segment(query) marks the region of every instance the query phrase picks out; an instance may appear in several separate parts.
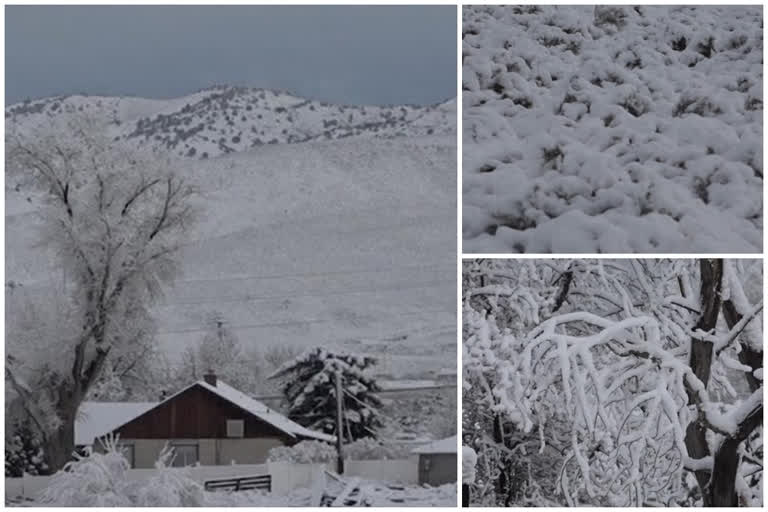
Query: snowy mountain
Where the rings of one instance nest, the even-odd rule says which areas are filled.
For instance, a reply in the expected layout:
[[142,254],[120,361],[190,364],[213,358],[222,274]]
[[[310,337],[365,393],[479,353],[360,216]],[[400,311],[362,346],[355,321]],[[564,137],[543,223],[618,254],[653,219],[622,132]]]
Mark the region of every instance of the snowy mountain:
[[[380,371],[398,376],[424,376],[455,364],[456,147],[454,102],[434,107],[336,107],[269,91],[217,88],[174,100],[81,97],[51,98],[6,108],[6,126],[24,129],[53,116],[87,112],[111,119],[115,136],[173,151],[186,177],[202,192],[197,202],[203,211],[193,237],[182,251],[182,276],[154,308],[160,341],[172,359],[203,335],[209,312],[220,311],[246,348],[280,345],[341,347],[381,355]],[[50,279],[56,279],[56,255],[39,244],[38,217],[40,198],[9,182],[6,186],[6,279],[23,283],[27,289],[47,293]],[[182,138],[177,130],[202,123],[204,128]]]
[[84,113],[109,121],[114,137],[166,150],[176,155],[203,159],[245,150],[262,145],[330,140],[354,137],[413,137],[455,133],[456,100],[433,106],[345,106],[304,99],[285,92],[239,87],[217,86],[181,98],[170,100],[153,100],[119,97],[77,96],[55,97],[20,103],[6,108],[6,120],[22,126],[43,123],[50,118]]
[[760,252],[762,247],[763,128],[762,13],[761,6],[470,6],[463,9],[463,232],[465,252],[605,252]]

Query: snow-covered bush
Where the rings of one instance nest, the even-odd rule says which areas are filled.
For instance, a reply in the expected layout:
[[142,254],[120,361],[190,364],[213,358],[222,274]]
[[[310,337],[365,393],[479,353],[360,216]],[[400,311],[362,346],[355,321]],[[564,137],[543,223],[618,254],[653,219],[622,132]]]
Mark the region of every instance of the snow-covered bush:
[[[281,446],[270,449],[268,457],[269,461],[274,462],[281,461],[301,464],[312,463],[328,463],[336,461],[337,455],[335,446],[321,441],[303,441],[292,446]],[[406,458],[410,455],[411,448],[406,445],[391,443],[383,443],[371,438],[362,438],[343,446],[345,458],[353,460],[388,460]]]
[[370,438],[364,438],[345,445],[344,450],[345,455],[348,459],[357,460],[387,460],[408,458],[412,449],[413,448],[403,444],[391,443],[386,443]]
[[137,480],[128,478],[127,472],[130,468],[130,464],[121,452],[116,440],[106,440],[104,454],[92,450],[84,456],[76,455],[76,460],[68,463],[63,470],[56,473],[36,501],[42,505],[82,507],[134,507],[138,506],[161,507],[205,506],[205,497],[202,486],[190,477],[186,468],[173,468],[168,466],[173,457],[172,451],[166,448],[161,454],[156,464],[156,472],[147,480]]
[[170,466],[174,456],[173,450],[166,445],[155,464],[156,470],[146,483],[136,486],[131,497],[136,506],[155,507],[197,507],[207,505],[203,486],[189,476],[189,468],[175,468]]
[[20,477],[25,473],[31,475],[39,475],[46,474],[48,469],[44,459],[43,447],[41,441],[25,421],[14,422],[13,431],[9,433],[10,437],[6,439],[5,456],[5,477]]
[[58,506],[97,507],[132,506],[133,504],[129,496],[129,488],[133,485],[126,477],[126,473],[130,466],[129,462],[119,450],[114,442],[107,441],[107,449],[105,453],[100,453],[92,451],[85,456],[76,455],[76,460],[70,462],[60,471],[53,476],[49,484],[43,491],[37,500],[42,504],[54,504]]
[[300,464],[315,463],[328,463],[336,460],[337,452],[334,446],[324,442],[318,441],[303,441],[291,446],[280,446],[270,449],[268,456],[268,461],[275,462],[288,462]]
[[624,7],[618,6],[607,6],[595,6],[594,11],[594,25],[600,27],[607,25],[612,25],[619,29],[624,26],[626,22],[627,13]]

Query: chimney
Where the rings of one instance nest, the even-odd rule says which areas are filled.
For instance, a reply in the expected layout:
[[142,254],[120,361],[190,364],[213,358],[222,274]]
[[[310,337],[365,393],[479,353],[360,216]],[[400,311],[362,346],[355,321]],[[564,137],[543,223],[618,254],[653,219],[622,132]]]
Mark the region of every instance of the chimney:
[[214,387],[216,387],[217,383],[217,377],[215,373],[212,369],[209,369],[207,373],[203,375],[203,378],[206,383]]
[[159,401],[164,401],[167,397],[167,392],[166,390],[162,390],[159,397]]

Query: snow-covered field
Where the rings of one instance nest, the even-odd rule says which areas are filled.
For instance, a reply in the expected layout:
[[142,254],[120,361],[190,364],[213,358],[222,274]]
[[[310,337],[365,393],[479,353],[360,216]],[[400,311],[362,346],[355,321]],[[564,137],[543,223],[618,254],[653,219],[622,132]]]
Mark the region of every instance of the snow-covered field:
[[463,235],[465,252],[730,252],[760,252],[762,245],[762,110],[762,7],[758,6],[648,6],[634,7],[550,6],[470,6],[463,9]]
[[[339,141],[318,137],[300,144],[286,139],[214,157],[214,150],[197,136],[186,140],[197,148],[193,158],[175,157],[181,172],[199,188],[201,213],[193,238],[181,253],[182,275],[153,309],[158,326],[158,339],[172,360],[203,335],[210,311],[221,311],[245,348],[290,345],[301,348],[319,344],[381,354],[380,371],[396,376],[427,376],[444,368],[455,368],[455,260],[456,178],[455,109],[443,106],[426,113],[415,107],[403,107],[413,119],[402,128],[407,137],[368,129]],[[47,294],[50,275],[57,268],[55,255],[39,247],[39,232],[35,228],[39,201],[24,188],[6,183],[6,277]],[[58,113],[69,103],[93,112],[103,109],[119,117],[114,133],[131,133],[139,120],[155,112],[183,111],[185,103],[209,105],[201,119],[223,116],[210,96],[222,93],[215,90],[168,102],[135,99],[73,97],[59,101]],[[260,113],[243,109],[243,113],[270,131],[275,125],[257,119],[261,112],[276,112],[289,96],[269,92],[232,89],[231,102],[267,97],[259,103]],[[11,106],[6,111],[6,127],[24,130],[52,116],[53,100],[40,100],[41,110]],[[319,124],[347,125],[351,112],[399,112],[398,108],[344,107],[344,115],[335,107],[309,103],[300,109],[314,105]],[[208,150],[210,158],[197,157]]]

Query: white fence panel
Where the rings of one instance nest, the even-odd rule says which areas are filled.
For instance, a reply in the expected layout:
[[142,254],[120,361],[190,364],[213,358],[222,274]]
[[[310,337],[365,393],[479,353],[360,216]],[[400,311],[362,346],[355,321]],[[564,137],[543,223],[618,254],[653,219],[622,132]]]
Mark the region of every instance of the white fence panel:
[[361,461],[349,460],[345,462],[345,477],[358,477],[363,479],[408,484],[418,484],[418,459],[414,457],[409,459],[389,460],[363,460]]
[[[325,464],[298,464],[287,462],[271,462],[266,464],[256,465],[196,466],[189,468],[189,475],[198,482],[203,483],[208,480],[270,474],[272,478],[272,494],[283,495],[300,488],[312,488],[325,485],[325,470],[335,471],[335,463]],[[418,483],[418,466],[417,457],[399,460],[371,460],[361,461],[349,460],[345,461],[345,477],[357,477],[362,479],[413,484]],[[21,478],[6,478],[5,483],[6,498],[35,498],[50,482],[51,476],[37,476],[25,475]],[[141,481],[149,478],[157,471],[154,469],[131,469],[126,472],[126,478],[133,481]]]
[[272,477],[272,494],[284,495],[295,489],[302,488],[311,488],[314,482],[324,477],[324,471],[328,467],[324,464],[296,464],[288,462],[268,462],[268,472]]
[[190,472],[190,476],[200,483],[203,483],[208,480],[233,478],[237,477],[254,476],[268,474],[269,470],[267,464],[237,465],[215,466],[196,466],[191,468]]

